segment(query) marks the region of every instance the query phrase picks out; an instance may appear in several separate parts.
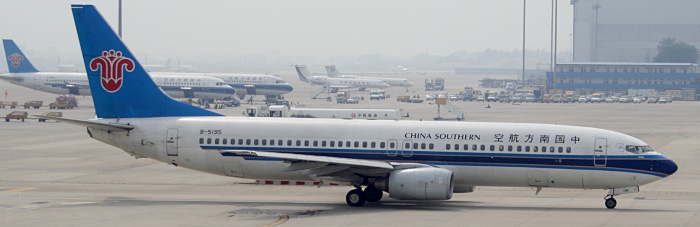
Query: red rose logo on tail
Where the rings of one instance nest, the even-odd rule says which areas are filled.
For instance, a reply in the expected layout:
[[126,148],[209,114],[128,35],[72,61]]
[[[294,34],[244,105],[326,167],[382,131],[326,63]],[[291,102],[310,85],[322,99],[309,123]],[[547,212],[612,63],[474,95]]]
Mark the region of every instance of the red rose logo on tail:
[[94,71],[100,70],[101,84],[104,90],[111,93],[118,91],[121,87],[123,83],[123,73],[125,69],[128,72],[132,72],[135,67],[134,61],[128,58],[122,56],[121,51],[108,50],[110,51],[103,51],[101,56],[92,59],[89,64],[91,70]]
[[25,58],[23,56],[16,53],[14,53],[9,56],[8,55],[8,60],[10,60],[12,64],[13,67],[16,68],[20,66],[20,62]]

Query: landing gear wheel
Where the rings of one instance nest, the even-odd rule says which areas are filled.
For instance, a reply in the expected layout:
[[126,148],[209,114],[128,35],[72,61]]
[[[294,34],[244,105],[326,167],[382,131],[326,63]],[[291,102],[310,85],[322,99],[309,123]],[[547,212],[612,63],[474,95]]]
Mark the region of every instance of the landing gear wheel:
[[617,203],[615,199],[613,198],[607,198],[605,202],[605,206],[609,209],[613,209],[615,208]]
[[378,190],[374,187],[369,186],[365,188],[364,193],[366,197],[367,202],[377,202],[382,199],[383,193],[383,192],[379,190]]
[[366,201],[366,197],[364,192],[360,189],[354,189],[350,191],[349,191],[346,196],[346,203],[351,206],[355,207],[364,205]]

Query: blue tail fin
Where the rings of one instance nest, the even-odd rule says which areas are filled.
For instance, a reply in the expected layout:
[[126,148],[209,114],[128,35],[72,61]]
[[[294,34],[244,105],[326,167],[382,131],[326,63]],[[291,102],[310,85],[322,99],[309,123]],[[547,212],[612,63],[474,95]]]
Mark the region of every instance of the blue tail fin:
[[93,5],[72,5],[72,10],[94,103],[96,112],[98,118],[135,118],[158,117],[197,116],[222,116],[219,114],[186,104],[172,99],[161,91],[147,73],[96,9]]
[[8,63],[8,68],[10,73],[30,73],[39,72],[31,63],[27,57],[22,52],[19,48],[14,42],[13,40],[7,39],[3,39],[3,43],[5,51],[7,63]]

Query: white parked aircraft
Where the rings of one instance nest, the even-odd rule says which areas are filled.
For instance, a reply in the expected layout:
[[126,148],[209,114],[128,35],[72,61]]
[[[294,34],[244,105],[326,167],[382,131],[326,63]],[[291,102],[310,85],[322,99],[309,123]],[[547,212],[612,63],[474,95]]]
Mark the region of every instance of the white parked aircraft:
[[262,95],[268,98],[279,98],[283,95],[292,91],[293,87],[280,77],[271,75],[259,74],[240,74],[218,73],[180,73],[158,72],[152,72],[151,75],[178,75],[201,76],[215,77],[221,79],[236,90],[236,96],[242,99],[249,95],[251,99],[257,95]]
[[326,65],[325,68],[329,77],[343,78],[347,78],[370,79],[374,79],[383,81],[391,86],[398,87],[402,87],[406,88],[406,91],[408,91],[408,87],[410,87],[414,86],[414,84],[404,78],[394,78],[372,77],[362,77],[354,75],[349,75],[341,74],[337,69],[335,65]]
[[374,79],[352,78],[337,78],[326,76],[316,76],[312,75],[304,65],[294,65],[295,68],[300,80],[315,86],[320,86],[324,88],[312,96],[313,99],[320,94],[327,90],[329,93],[334,90],[342,89],[359,88],[363,89],[366,88],[386,88],[391,86],[383,81]]
[[[347,205],[356,206],[380,200],[385,190],[391,198],[410,200],[448,200],[455,193],[473,192],[475,186],[529,187],[543,188],[610,189],[605,203],[608,208],[614,208],[617,202],[613,197],[619,194],[637,192],[640,186],[665,178],[676,172],[678,167],[673,161],[649,147],[647,143],[625,134],[596,128],[543,124],[362,120],[263,118],[229,117],[178,102],[164,95],[94,7],[90,5],[73,5],[72,9],[86,66],[102,62],[107,64],[86,69],[93,94],[97,119],[87,120],[51,118],[87,127],[89,136],[95,139],[119,148],[138,158],[149,158],[173,165],[219,175],[255,179],[284,180],[317,180],[325,182],[344,182],[356,186],[346,196]],[[123,82],[118,90],[100,84],[108,80],[113,73],[123,73]]]
[[[17,85],[45,92],[56,94],[91,95],[91,93],[86,73],[50,72],[41,72],[37,70],[14,42],[13,40],[3,39],[3,43],[7,59],[8,66],[10,73],[0,75],[0,79],[4,80]],[[235,90],[221,79],[199,75],[190,75],[184,74],[180,75],[154,74],[153,77],[154,82],[167,94],[174,98],[226,99],[231,97],[235,94]],[[118,78],[114,81],[121,83]]]

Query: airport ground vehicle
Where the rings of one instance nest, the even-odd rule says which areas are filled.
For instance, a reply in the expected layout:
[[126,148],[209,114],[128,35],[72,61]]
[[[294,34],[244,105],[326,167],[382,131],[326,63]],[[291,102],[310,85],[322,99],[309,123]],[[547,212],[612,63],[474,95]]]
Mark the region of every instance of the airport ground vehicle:
[[17,102],[15,101],[0,101],[0,108],[6,108],[6,106],[8,106],[12,109],[16,108],[17,106]]
[[349,97],[351,98],[347,98],[345,103],[348,104],[358,104],[360,99],[359,97]]
[[411,96],[405,95],[400,95],[402,96],[397,96],[396,98],[397,102],[410,102],[411,100]]
[[45,122],[50,118],[42,118],[41,116],[56,117],[62,117],[62,112],[46,112],[40,116],[38,120],[40,122]]
[[5,121],[8,122],[12,119],[19,120],[21,120],[23,123],[26,118],[27,120],[28,115],[26,111],[14,111],[7,115],[6,114]]
[[348,92],[344,91],[338,91],[336,94],[336,102],[340,104],[341,103],[347,103],[349,96]]
[[28,109],[32,108],[34,109],[38,109],[43,105],[43,101],[38,101],[34,100],[36,101],[31,101],[25,102],[23,106],[25,108],[23,109]]
[[372,90],[370,93],[370,100],[384,100],[386,97],[385,91],[383,90]]
[[57,97],[54,103],[49,104],[49,108],[52,109],[72,109],[77,108],[77,101],[74,96],[70,95],[62,95]]

